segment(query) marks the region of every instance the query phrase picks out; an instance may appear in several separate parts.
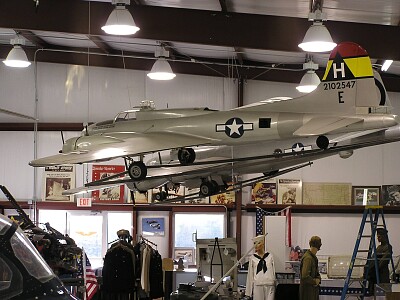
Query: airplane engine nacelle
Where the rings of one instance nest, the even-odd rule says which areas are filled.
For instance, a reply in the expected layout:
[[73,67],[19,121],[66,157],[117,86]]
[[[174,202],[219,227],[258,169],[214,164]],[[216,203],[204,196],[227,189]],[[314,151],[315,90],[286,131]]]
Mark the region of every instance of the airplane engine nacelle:
[[341,151],[338,153],[340,157],[341,158],[346,159],[352,156],[353,154],[353,150],[349,150],[347,151]]
[[169,181],[168,180],[161,178],[159,179],[150,180],[135,182],[130,182],[126,183],[127,187],[131,190],[133,191],[136,190],[143,193],[144,192],[148,191],[149,189],[156,188],[167,183]]

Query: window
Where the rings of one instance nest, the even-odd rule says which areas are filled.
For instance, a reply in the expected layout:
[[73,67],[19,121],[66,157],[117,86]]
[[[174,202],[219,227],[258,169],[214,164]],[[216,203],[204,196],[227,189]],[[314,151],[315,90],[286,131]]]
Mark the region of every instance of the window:
[[216,237],[221,238],[226,237],[226,224],[225,213],[175,213],[174,216],[174,247],[192,248],[196,248],[195,235],[197,231],[197,239],[205,239],[209,238],[212,239]]
[[52,227],[63,234],[68,234],[76,243],[78,247],[84,248],[93,268],[103,267],[103,259],[107,250],[112,242],[117,239],[117,231],[121,229],[127,229],[132,233],[132,212],[94,212],[87,210],[49,210],[41,209],[39,212],[39,223],[49,222]]
[[259,128],[271,128],[271,118],[260,118],[259,121]]

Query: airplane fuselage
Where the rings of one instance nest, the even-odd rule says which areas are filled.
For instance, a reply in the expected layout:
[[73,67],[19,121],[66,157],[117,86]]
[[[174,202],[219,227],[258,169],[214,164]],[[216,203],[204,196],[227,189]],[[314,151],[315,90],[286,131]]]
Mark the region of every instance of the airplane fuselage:
[[[63,153],[70,151],[89,149],[93,146],[97,146],[104,143],[115,142],[115,138],[122,139],[129,139],[134,132],[138,134],[172,132],[178,134],[208,139],[210,145],[232,145],[253,142],[293,138],[297,136],[295,132],[310,120],[314,118],[327,118],[331,115],[321,115],[298,113],[278,113],[243,111],[204,111],[204,113],[176,118],[139,119],[116,122],[101,125],[93,124],[87,130],[88,136],[84,130],[81,137],[75,141],[73,145],[68,145],[67,149],[63,149]],[[360,120],[347,126],[334,130],[329,133],[342,133],[392,127],[397,124],[396,117],[392,115],[376,114],[356,116]],[[114,139],[108,139],[107,135],[112,135]],[[174,111],[165,111],[171,114]]]

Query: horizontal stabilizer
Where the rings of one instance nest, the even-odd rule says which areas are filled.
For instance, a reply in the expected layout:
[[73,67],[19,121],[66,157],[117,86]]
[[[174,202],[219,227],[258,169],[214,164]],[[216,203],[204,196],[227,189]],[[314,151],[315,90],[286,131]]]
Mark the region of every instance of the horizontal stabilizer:
[[345,127],[352,124],[363,121],[363,118],[348,118],[329,116],[323,116],[325,117],[313,118],[293,133],[296,136],[304,136],[317,135],[326,134]]

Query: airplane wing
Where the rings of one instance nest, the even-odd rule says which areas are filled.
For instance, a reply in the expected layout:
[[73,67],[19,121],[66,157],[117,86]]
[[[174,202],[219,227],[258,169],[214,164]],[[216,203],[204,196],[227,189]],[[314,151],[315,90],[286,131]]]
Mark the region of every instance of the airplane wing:
[[299,136],[320,135],[330,133],[336,130],[347,126],[353,124],[364,121],[362,118],[351,118],[341,117],[326,116],[318,118],[313,118],[293,133],[294,135]]
[[103,139],[108,138],[111,142],[97,145],[86,150],[75,151],[67,153],[62,153],[55,155],[34,160],[29,163],[31,166],[38,167],[67,164],[72,164],[110,160],[115,158],[133,156],[175,148],[184,147],[206,145],[211,143],[212,139],[190,135],[166,132],[160,133],[124,133],[122,139],[119,135],[109,136],[102,136]]
[[[381,139],[373,141],[367,141],[347,145],[331,147],[325,150],[321,149],[308,150],[296,152],[277,154],[273,154],[233,159],[223,159],[215,161],[201,162],[189,166],[173,165],[160,166],[158,167],[154,166],[148,171],[153,173],[141,182],[158,182],[157,179],[163,178],[167,181],[175,183],[183,183],[187,180],[195,178],[203,178],[207,176],[230,176],[234,173],[239,174],[264,173],[267,174],[272,171],[281,170],[331,156],[343,151],[350,151],[367,147],[400,141],[400,138],[392,138],[390,139]],[[88,183],[83,187],[63,192],[63,194],[68,195],[100,189],[108,187],[122,184],[133,181],[129,177],[125,177],[106,182],[96,182]],[[279,173],[270,173],[275,175],[270,178],[280,175]]]

